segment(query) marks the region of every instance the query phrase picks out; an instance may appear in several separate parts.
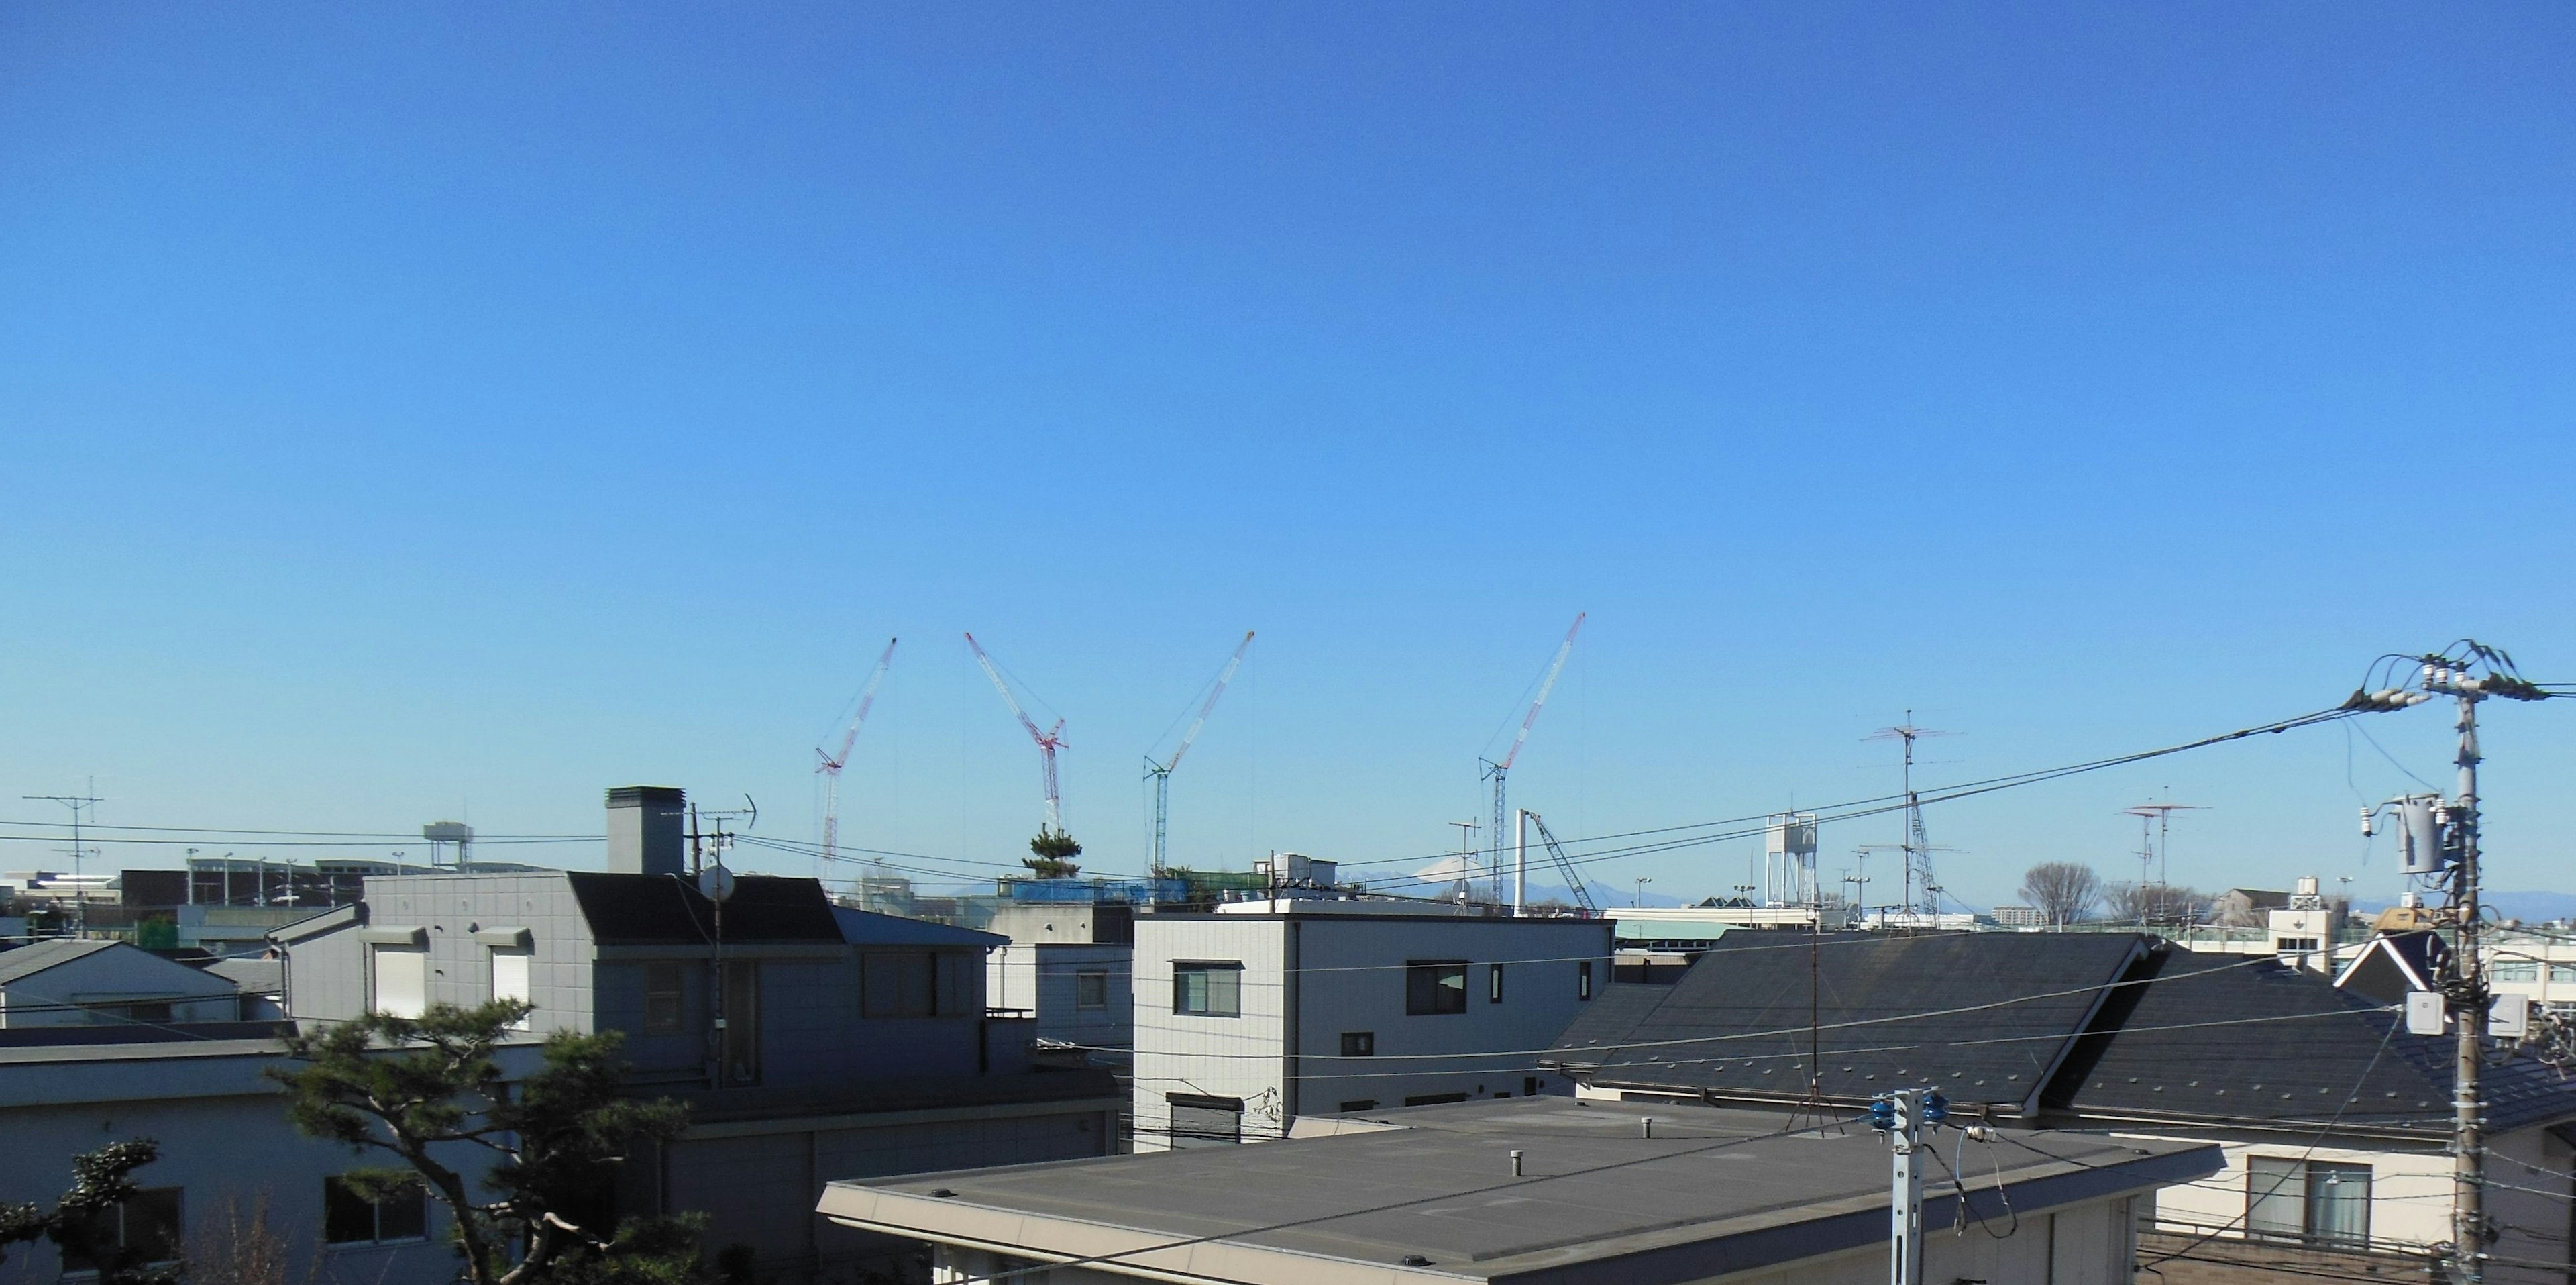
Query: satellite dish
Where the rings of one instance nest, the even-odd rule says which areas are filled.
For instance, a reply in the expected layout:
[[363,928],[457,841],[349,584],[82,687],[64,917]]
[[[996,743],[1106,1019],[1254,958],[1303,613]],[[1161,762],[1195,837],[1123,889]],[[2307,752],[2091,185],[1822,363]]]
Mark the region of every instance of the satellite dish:
[[730,870],[720,864],[704,868],[697,877],[698,888],[709,900],[721,902],[728,899],[733,893],[736,879]]

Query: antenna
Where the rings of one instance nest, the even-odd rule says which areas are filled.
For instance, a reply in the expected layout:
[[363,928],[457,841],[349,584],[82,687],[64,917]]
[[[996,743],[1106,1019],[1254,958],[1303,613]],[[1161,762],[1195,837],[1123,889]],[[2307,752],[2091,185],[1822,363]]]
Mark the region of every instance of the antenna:
[[1933,916],[1939,913],[1938,891],[1930,891],[1936,884],[1930,861],[1931,848],[1927,839],[1918,796],[1911,784],[1911,770],[1914,765],[1914,744],[1918,739],[1956,734],[1913,725],[1913,710],[1907,709],[1904,723],[1880,729],[1865,739],[1871,741],[1897,739],[1903,742],[1903,786],[1905,822],[1904,838],[1898,846],[1905,854],[1904,905],[1910,915],[1916,911],[1915,890],[1919,886],[1927,890],[1925,904],[1920,908]]
[[72,845],[69,851],[73,863],[74,935],[76,939],[85,936],[88,890],[82,875],[82,864],[86,851],[83,845],[81,833],[85,809],[93,814],[95,807],[102,799],[84,794],[80,796],[21,796],[31,801],[51,801],[63,804],[71,810]]
[[2182,810],[2201,810],[2201,805],[2193,805],[2152,801],[2122,810],[2123,814],[2138,817],[2142,820],[2142,883],[2145,879],[2143,866],[2147,858],[2152,857],[2156,868],[2156,884],[2170,887],[2168,851],[2170,814]]

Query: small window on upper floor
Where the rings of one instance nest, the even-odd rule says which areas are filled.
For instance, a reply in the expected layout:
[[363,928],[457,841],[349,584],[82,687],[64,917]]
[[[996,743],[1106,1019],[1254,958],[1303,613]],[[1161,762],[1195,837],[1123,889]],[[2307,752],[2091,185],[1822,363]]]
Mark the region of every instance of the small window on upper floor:
[[[490,951],[489,963],[491,999],[495,1001],[509,1000],[524,1003],[532,1003],[532,951],[522,948],[495,948]],[[528,1030],[530,1023],[529,1018],[524,1016],[512,1025],[512,1029]]]
[[1587,1001],[1593,997],[1594,977],[1594,969],[1592,960],[1578,961],[1578,1000]]
[[1489,965],[1489,974],[1488,997],[1489,1003],[1500,1003],[1504,1001],[1505,993],[1504,981],[1505,969],[1503,963],[1497,962]]
[[1236,962],[1175,962],[1173,978],[1173,1011],[1177,1014],[1235,1017],[1240,1015],[1242,963]]
[[1406,1011],[1408,1015],[1463,1014],[1467,1007],[1467,964],[1463,961],[1408,961],[1406,968]]
[[1082,1010],[1104,1010],[1108,1007],[1109,979],[1106,970],[1083,970],[1075,973],[1075,1008]]
[[684,964],[674,961],[645,963],[643,1034],[667,1035],[683,1033],[684,1025]]
[[370,1010],[397,1017],[416,1018],[422,1015],[427,1005],[428,976],[427,950],[416,946],[377,945],[371,949],[373,970]]

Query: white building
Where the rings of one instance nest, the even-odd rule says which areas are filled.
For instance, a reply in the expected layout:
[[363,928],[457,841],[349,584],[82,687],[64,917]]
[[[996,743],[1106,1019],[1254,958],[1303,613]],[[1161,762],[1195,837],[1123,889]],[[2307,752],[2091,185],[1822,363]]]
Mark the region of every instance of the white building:
[[1229,905],[1219,914],[1150,914],[1136,919],[1134,1125],[1138,1151],[1281,1137],[1297,1118],[1404,1106],[1568,1092],[1567,1080],[1537,1070],[1535,1059],[1611,980],[1612,930],[1608,920],[1488,917],[1472,912],[1443,914],[1422,903],[1282,899]]

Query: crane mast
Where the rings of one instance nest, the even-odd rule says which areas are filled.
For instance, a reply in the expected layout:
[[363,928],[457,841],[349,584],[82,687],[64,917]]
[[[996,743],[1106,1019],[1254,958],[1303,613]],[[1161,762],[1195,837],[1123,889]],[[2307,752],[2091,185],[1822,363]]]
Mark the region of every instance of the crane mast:
[[1510,816],[1507,804],[1506,776],[1526,741],[1566,662],[1588,612],[1579,612],[1560,644],[1510,745],[1501,759],[1484,761],[1483,774],[1493,782],[1491,846],[1487,869],[1494,899],[1499,900],[1499,882],[1504,861],[1507,826]]
[[1154,783],[1154,807],[1150,871],[1158,876],[1166,867],[1168,788],[1170,776],[1199,734],[1236,672],[1255,634],[1248,630],[1230,657],[1199,709],[1195,718],[1169,757],[1159,763],[1149,755],[1145,757],[1145,776]]
[[837,753],[817,747],[818,764],[815,770],[825,778],[825,801],[821,857],[816,870],[817,877],[821,878],[830,864],[837,859],[837,839],[839,812],[838,793],[842,774],[863,724],[868,716],[878,689],[888,670],[897,640],[891,639],[877,661],[856,703],[856,708],[839,741]]
[[1057,768],[1057,752],[1063,745],[1062,733],[1065,723],[1060,717],[1050,730],[1042,731],[1017,700],[996,665],[969,631],[964,636],[978,662],[1013,714],[1036,745],[1041,754],[1046,826],[1052,830],[1062,830]]

